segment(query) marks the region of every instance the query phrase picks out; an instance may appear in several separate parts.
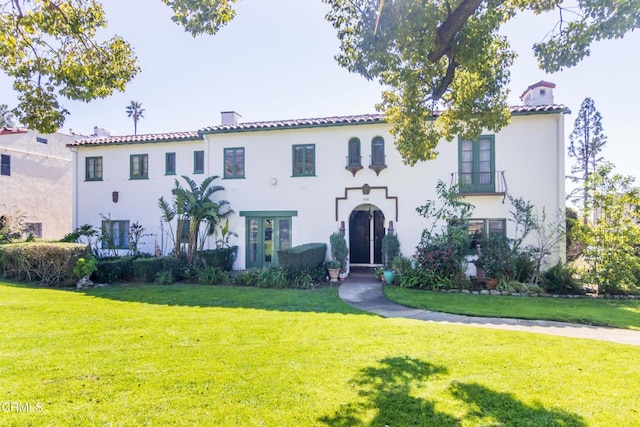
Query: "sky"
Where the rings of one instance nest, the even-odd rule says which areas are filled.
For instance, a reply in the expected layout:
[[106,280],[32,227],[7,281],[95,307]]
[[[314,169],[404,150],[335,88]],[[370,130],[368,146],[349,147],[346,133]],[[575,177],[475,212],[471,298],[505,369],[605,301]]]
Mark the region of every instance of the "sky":
[[[109,0],[103,4],[110,24],[101,36],[120,35],[131,43],[139,60],[142,71],[128,86],[125,92],[88,103],[64,101],[63,105],[71,112],[60,132],[91,134],[95,125],[106,129],[114,135],[133,134],[133,120],[126,115],[126,106],[133,100],[141,102],[145,112],[138,124],[138,133],[152,133],[195,130],[220,123],[220,111],[237,111],[244,122],[373,113],[380,98],[381,85],[341,68],[333,58],[340,51],[335,29],[323,18],[329,8],[320,0],[242,0],[237,3],[237,18],[216,35],[193,38],[170,20],[171,10],[159,0]],[[510,105],[521,105],[519,97],[527,86],[542,80],[556,83],[555,102],[569,107],[573,114],[566,116],[565,131],[567,139],[583,100],[591,96],[603,118],[604,133],[609,139],[602,156],[614,163],[617,171],[626,175],[640,176],[636,163],[640,156],[640,102],[636,76],[640,67],[640,30],[628,34],[622,39],[598,42],[592,46],[591,55],[575,67],[548,75],[538,68],[531,49],[534,42],[542,41],[558,19],[554,13],[547,16],[522,15],[509,23],[502,30],[519,56],[511,70]],[[0,102],[15,106],[16,100],[9,77],[0,74]],[[566,171],[570,170],[571,160],[567,160]]]

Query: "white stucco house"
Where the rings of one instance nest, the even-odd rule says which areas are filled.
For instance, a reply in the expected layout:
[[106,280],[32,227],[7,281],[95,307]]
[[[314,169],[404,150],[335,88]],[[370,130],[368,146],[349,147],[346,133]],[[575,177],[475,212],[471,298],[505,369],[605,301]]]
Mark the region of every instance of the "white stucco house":
[[65,146],[78,137],[61,133],[43,134],[23,128],[0,128],[0,221],[21,222],[26,226],[26,234],[45,239],[59,239],[72,230],[72,190],[74,186],[72,170],[72,154]]
[[[528,99],[526,104],[512,108],[513,119],[509,126],[495,134],[487,132],[476,140],[442,141],[438,147],[439,154],[436,160],[409,166],[404,164],[382,115],[374,114],[322,118],[243,123],[236,112],[222,112],[222,124],[204,128],[199,131],[87,139],[68,144],[74,154],[74,226],[89,224],[99,227],[103,218],[111,218],[113,238],[124,251],[127,247],[126,228],[136,221],[150,233],[141,249],[152,254],[157,244],[165,254],[170,249],[163,235],[157,201],[162,196],[168,199],[176,177],[187,175],[199,183],[206,177],[216,174],[222,178],[216,183],[225,187],[216,196],[229,201],[235,213],[230,219],[231,230],[237,233],[238,256],[235,268],[258,268],[277,264],[277,249],[313,242],[329,242],[330,233],[343,229],[350,249],[349,261],[353,265],[375,265],[381,262],[380,242],[386,231],[392,228],[399,238],[403,255],[412,255],[426,224],[414,209],[436,198],[435,186],[439,179],[449,183],[462,183],[467,200],[476,206],[469,232],[486,236],[493,233],[514,234],[513,225],[507,220],[511,206],[505,199],[506,193],[529,200],[541,211],[543,207],[547,213],[563,212],[565,207],[564,168],[564,116],[570,110],[553,102],[553,84],[540,82],[526,89],[522,99]],[[560,244],[554,257],[564,257],[564,249]]]

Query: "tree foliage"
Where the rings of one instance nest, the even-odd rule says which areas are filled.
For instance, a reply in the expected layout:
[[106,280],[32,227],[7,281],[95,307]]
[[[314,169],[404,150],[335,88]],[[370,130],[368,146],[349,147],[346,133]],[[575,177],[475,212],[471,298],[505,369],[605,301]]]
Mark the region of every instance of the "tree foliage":
[[[574,175],[569,176],[571,181],[580,185],[570,193],[569,199],[582,205],[583,211],[586,211],[590,195],[588,183],[590,177],[605,160],[599,155],[606,143],[607,139],[603,132],[600,113],[596,110],[594,102],[591,98],[587,98],[582,102],[580,110],[574,123],[574,128],[569,137],[570,141],[568,149],[568,154],[575,162],[570,171]],[[584,214],[584,222],[586,225],[588,218]]]
[[68,112],[61,103],[63,98],[88,102],[94,99],[107,97],[115,91],[123,91],[126,85],[139,71],[136,58],[130,45],[120,37],[116,36],[102,42],[97,35],[98,30],[106,27],[107,23],[101,3],[94,0],[12,0],[0,3],[0,70],[13,79],[13,88],[18,94],[18,105],[13,111],[19,121],[24,125],[44,133],[53,133],[62,125]]
[[12,127],[15,125],[13,119],[13,113],[9,110],[8,105],[4,104],[0,104],[0,128],[5,127]]
[[[592,42],[605,39],[618,38],[640,26],[640,5],[637,1],[583,0],[570,8],[555,0],[321,0],[331,7],[326,19],[336,28],[341,44],[341,53],[336,57],[340,65],[367,78],[380,80],[386,89],[378,106],[385,114],[396,140],[397,147],[407,164],[435,158],[437,145],[442,138],[450,140],[458,135],[471,139],[477,137],[483,129],[498,131],[508,123],[510,114],[507,104],[510,67],[515,57],[507,39],[499,34],[500,26],[518,15],[527,11],[539,14],[552,11],[558,14],[558,24],[549,33],[548,37],[532,47],[541,69],[550,73],[575,65],[588,55]],[[208,0],[196,4],[189,0],[164,1],[174,9],[174,21],[181,23],[193,34],[214,33],[236,16],[232,7],[237,0]]]
[[589,184],[593,190],[593,195],[587,206],[589,210],[596,213],[594,223],[577,229],[577,236],[584,246],[583,255],[589,268],[583,276],[585,282],[597,285],[600,290],[609,293],[615,293],[636,290],[640,273],[640,189],[635,186],[633,177],[614,174],[612,163],[606,163],[589,177]]

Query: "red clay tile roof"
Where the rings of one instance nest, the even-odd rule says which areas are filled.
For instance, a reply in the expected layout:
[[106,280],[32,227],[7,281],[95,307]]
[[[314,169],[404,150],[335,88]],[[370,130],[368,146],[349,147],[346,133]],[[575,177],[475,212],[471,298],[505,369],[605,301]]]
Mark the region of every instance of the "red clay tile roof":
[[[362,115],[338,116],[322,118],[281,120],[275,121],[252,122],[212,126],[200,130],[200,134],[225,133],[247,131],[270,130],[274,129],[291,128],[323,127],[332,126],[385,123],[384,114],[364,114]],[[530,106],[516,106],[510,107],[512,115],[519,115],[543,113],[570,113],[570,111],[566,106],[557,104],[552,105]]]
[[24,128],[8,127],[3,127],[1,128],[0,129],[0,135],[14,134],[21,133],[27,133],[29,129]]
[[[120,136],[100,137],[83,139],[67,144],[67,147],[101,145],[115,145],[179,141],[187,141],[201,139],[203,134],[226,133],[248,131],[273,130],[287,128],[310,128],[335,126],[385,123],[384,114],[363,114],[361,115],[337,116],[321,118],[297,119],[241,123],[206,127],[198,131],[163,133]],[[511,107],[511,114],[518,115],[552,113],[570,113],[569,109],[563,105],[556,104],[552,105],[530,106],[517,106]]]
[[529,86],[525,89],[520,97],[521,100],[525,94],[530,90],[539,87],[547,87],[552,89],[556,87],[557,86],[553,83],[542,80]]
[[67,144],[67,147],[79,146],[102,145],[119,145],[137,143],[152,143],[159,142],[182,141],[187,141],[201,139],[199,132],[193,131],[189,131],[185,132],[178,132],[151,134],[132,135],[120,136],[99,137],[83,139]]

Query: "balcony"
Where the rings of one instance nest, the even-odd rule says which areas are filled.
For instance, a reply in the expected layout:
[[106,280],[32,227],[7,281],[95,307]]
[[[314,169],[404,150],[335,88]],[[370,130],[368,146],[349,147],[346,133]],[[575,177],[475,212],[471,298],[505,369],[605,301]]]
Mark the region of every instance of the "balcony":
[[462,194],[479,196],[484,195],[505,195],[508,189],[504,171],[494,171],[491,172],[452,173],[451,185],[459,185],[459,189]]

